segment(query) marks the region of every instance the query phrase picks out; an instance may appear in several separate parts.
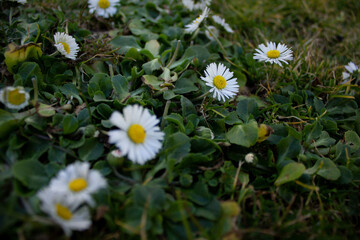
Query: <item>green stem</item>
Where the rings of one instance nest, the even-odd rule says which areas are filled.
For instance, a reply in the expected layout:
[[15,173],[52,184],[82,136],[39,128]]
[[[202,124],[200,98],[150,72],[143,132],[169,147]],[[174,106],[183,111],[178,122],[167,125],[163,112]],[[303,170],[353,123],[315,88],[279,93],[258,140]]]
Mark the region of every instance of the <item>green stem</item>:
[[200,100],[206,97],[210,92],[211,91],[207,91],[207,92],[191,100],[194,101]]
[[34,77],[30,80],[32,80],[32,82],[34,90],[34,94],[33,105],[36,106],[37,106],[38,98],[38,88],[37,81],[35,77]]
[[162,115],[161,127],[162,131],[164,129],[165,121],[165,117],[167,116],[168,112],[171,102],[169,99],[166,103],[164,110],[163,117]]
[[177,42],[176,48],[172,57],[170,61],[166,66],[166,68],[169,68],[176,58],[178,53],[178,49],[179,51],[181,41],[179,39]]

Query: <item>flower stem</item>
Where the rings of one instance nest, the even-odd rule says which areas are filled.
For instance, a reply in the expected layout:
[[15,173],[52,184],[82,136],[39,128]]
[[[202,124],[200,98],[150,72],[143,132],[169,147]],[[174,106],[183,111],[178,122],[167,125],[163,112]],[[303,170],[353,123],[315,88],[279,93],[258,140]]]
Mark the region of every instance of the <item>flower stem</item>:
[[194,101],[200,100],[206,97],[210,92],[211,91],[207,91],[207,92],[191,100]]
[[166,66],[166,68],[169,68],[176,58],[178,53],[178,49],[179,51],[181,41],[179,39],[177,42],[176,48],[172,57],[170,61]]
[[38,101],[38,86],[37,81],[35,77],[34,77],[30,80],[32,80],[32,82],[34,90],[34,94],[33,105],[36,106]]
[[161,122],[161,127],[162,131],[164,129],[165,121],[165,117],[167,116],[168,112],[171,102],[169,99],[166,103],[164,110],[164,111]]

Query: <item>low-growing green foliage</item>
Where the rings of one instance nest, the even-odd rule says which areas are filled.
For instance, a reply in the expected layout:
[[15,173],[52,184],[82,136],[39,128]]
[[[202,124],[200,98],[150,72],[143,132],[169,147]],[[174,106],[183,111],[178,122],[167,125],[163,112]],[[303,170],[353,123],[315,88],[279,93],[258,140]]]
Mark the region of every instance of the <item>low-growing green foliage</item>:
[[[1,90],[7,86],[22,87],[30,94],[29,106],[21,110],[7,108],[3,103],[0,110],[0,235],[7,239],[67,239],[62,230],[43,210],[38,194],[62,170],[76,161],[87,162],[105,178],[108,186],[92,194],[95,204],[89,208],[92,224],[88,230],[72,232],[72,239],[180,239],[354,239],[359,235],[360,197],[360,132],[359,87],[356,81],[343,85],[343,66],[352,61],[359,64],[360,55],[359,22],[360,1],[354,0],[275,0],[213,1],[210,6],[212,13],[224,17],[235,33],[228,33],[218,25],[220,35],[214,41],[207,38],[204,26],[192,34],[185,34],[184,27],[201,15],[201,10],[189,11],[180,1],[160,0],[121,0],[114,17],[106,18],[88,13],[88,1],[29,0],[24,6],[12,1],[0,1],[0,26]],[[162,147],[156,157],[142,164],[135,163],[127,156],[118,157],[113,151],[118,148],[109,142],[109,132],[117,129],[110,118],[115,111],[121,112],[128,105],[141,105],[159,120],[159,126],[164,135]],[[223,102],[208,94],[209,88],[202,79],[206,67],[213,62],[223,64],[233,72],[240,88],[236,96]],[[254,60],[255,47],[268,41],[283,42],[294,51],[294,59],[282,67]],[[55,32],[65,32],[74,37],[80,48],[75,61],[57,53],[54,40]],[[205,24],[215,23],[209,16]]]

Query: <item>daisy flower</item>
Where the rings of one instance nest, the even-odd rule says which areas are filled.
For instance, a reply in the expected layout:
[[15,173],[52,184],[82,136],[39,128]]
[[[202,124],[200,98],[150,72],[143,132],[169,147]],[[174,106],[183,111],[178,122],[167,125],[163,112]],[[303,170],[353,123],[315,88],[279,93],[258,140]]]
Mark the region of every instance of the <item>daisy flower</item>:
[[219,31],[216,27],[212,26],[208,26],[208,28],[205,32],[206,36],[211,40],[214,40],[214,36],[217,37],[219,36]]
[[66,57],[70,59],[75,60],[76,58],[76,56],[79,50],[79,47],[75,40],[75,38],[65,33],[63,33],[57,32],[54,36],[55,43],[55,47],[56,47],[58,51]]
[[27,3],[27,0],[11,0],[17,2],[21,4],[23,4]]
[[42,201],[41,209],[51,217],[55,223],[59,224],[62,228],[67,236],[69,236],[72,234],[72,230],[77,230],[81,231],[89,228],[91,224],[90,216],[88,208],[84,206],[79,209],[81,202],[76,201],[72,201],[67,195],[62,192],[56,191],[50,188],[46,188],[37,193],[37,197]]
[[234,32],[230,26],[224,21],[226,20],[216,15],[213,15],[212,18],[215,22],[216,23],[224,27],[227,32],[232,33]]
[[236,95],[239,89],[238,83],[236,78],[233,78],[233,73],[226,67],[220,62],[217,67],[216,63],[212,63],[208,65],[205,71],[205,77],[201,77],[202,80],[205,81],[207,86],[211,87],[210,92],[213,92],[213,97],[218,99],[220,101],[224,101],[228,98],[230,98]]
[[106,18],[112,17],[116,12],[117,11],[116,6],[119,5],[119,0],[88,0],[90,14],[95,12],[97,16],[100,16]]
[[359,71],[359,67],[352,62],[349,62],[348,65],[345,66],[345,68],[347,71],[346,73],[346,71],[342,73],[343,81],[341,84],[343,84],[347,82],[350,78],[350,76],[354,74]]
[[279,43],[277,47],[274,42],[270,42],[269,44],[268,42],[266,47],[264,44],[259,45],[258,49],[256,49],[257,54],[255,53],[253,58],[258,60],[273,63],[271,64],[275,63],[281,66],[281,62],[288,64],[287,60],[288,61],[292,60],[293,58],[292,54],[292,50],[285,45],[280,43]]
[[128,158],[132,161],[142,164],[148,160],[154,158],[161,148],[164,134],[157,125],[158,125],[159,121],[156,117],[151,115],[148,109],[138,105],[130,105],[125,107],[122,114],[116,111],[111,116],[109,120],[114,125],[120,129],[118,130],[113,130],[109,131],[109,143],[115,144],[120,150],[123,156],[127,155]]
[[199,1],[196,3],[192,0],[182,0],[183,5],[188,9],[191,11],[203,9],[208,6],[210,6],[211,2],[211,0],[203,0]]
[[200,25],[205,18],[207,18],[207,17],[209,13],[209,8],[207,7],[206,6],[202,14],[191,23],[186,25],[185,26],[185,32],[188,33],[192,33],[199,28]]
[[94,205],[93,198],[92,200],[91,194],[102,188],[106,187],[106,182],[98,170],[90,170],[90,164],[87,162],[75,162],[74,164],[68,165],[66,169],[60,171],[55,178],[52,179],[48,187],[57,191],[63,192],[67,194],[69,199],[74,202],[86,202],[91,205]]
[[30,97],[28,93],[25,91],[23,87],[19,86],[17,87],[6,87],[0,90],[0,102],[2,102],[7,108],[19,110],[27,106]]

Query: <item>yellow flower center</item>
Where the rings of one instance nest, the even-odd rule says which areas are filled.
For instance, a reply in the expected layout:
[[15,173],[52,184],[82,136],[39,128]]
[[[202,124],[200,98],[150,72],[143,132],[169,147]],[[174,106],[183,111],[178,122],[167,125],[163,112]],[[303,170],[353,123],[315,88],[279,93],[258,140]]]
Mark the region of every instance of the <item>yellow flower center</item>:
[[270,58],[274,59],[279,57],[280,55],[280,51],[276,50],[271,50],[267,52],[267,56]]
[[19,105],[25,102],[25,93],[20,93],[18,88],[13,90],[7,92],[7,100],[10,104],[15,105]]
[[68,55],[70,52],[70,46],[65,42],[58,42],[61,43],[63,45],[64,49]]
[[83,178],[77,178],[75,179],[69,183],[69,187],[72,191],[77,192],[82,190],[87,187],[87,181]]
[[65,220],[70,220],[72,218],[72,214],[70,210],[66,207],[60,204],[56,204],[56,211],[57,215]]
[[110,6],[110,2],[107,0],[99,0],[98,4],[100,8],[105,9],[106,9]]
[[196,17],[195,23],[199,23],[200,17],[198,17],[197,19]]
[[213,83],[216,87],[216,88],[220,89],[224,89],[226,87],[227,83],[227,82],[223,76],[218,75],[214,77],[213,82]]
[[128,135],[131,140],[135,143],[137,144],[139,143],[143,143],[145,139],[146,135],[145,130],[142,126],[137,124],[132,124],[128,130]]

